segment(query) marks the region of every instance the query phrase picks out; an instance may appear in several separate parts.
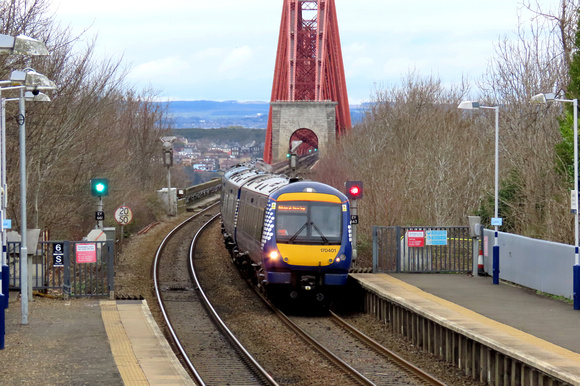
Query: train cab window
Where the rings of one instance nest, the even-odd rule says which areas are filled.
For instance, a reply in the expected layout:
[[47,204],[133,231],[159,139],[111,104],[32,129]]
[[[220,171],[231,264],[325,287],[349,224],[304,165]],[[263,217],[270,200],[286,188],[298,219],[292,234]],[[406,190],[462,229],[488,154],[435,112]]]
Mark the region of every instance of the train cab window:
[[277,207],[276,220],[276,238],[278,243],[303,244],[340,244],[341,240],[342,226],[342,209],[341,205],[336,203],[316,202],[306,202],[296,201],[294,202],[280,202]]

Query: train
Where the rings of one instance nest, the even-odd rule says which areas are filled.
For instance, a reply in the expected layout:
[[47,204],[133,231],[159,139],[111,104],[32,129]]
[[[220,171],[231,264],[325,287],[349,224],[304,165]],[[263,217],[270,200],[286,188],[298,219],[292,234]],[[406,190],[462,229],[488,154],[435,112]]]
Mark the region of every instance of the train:
[[222,232],[225,244],[234,262],[247,277],[272,300],[281,301],[293,299],[310,299],[327,305],[346,285],[352,260],[352,230],[350,220],[350,205],[347,196],[333,187],[322,183],[274,174],[254,163],[235,166],[226,172],[222,178],[221,205]]

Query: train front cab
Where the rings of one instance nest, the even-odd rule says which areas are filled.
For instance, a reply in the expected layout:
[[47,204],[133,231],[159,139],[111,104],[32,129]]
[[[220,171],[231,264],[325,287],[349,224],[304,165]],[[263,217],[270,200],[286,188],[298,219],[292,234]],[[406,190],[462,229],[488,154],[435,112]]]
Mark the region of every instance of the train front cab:
[[308,182],[300,182],[291,184],[272,195],[269,201],[266,217],[266,229],[262,253],[269,293],[287,293],[291,298],[312,297],[319,301],[323,301],[337,289],[342,287],[346,284],[352,256],[350,214],[348,200],[340,191],[323,184]]

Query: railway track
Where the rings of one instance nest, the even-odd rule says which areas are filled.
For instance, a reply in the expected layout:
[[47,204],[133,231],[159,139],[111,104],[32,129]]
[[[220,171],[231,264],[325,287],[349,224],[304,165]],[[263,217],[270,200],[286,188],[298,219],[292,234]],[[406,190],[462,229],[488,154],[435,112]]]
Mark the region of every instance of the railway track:
[[[155,258],[153,275],[156,295],[168,330],[176,347],[197,384],[275,385],[276,383],[259,365],[241,345],[221,320],[207,299],[197,280],[193,262],[196,241],[206,226],[219,216],[216,204],[194,215],[174,229],[163,241],[159,247]],[[192,241],[191,234],[196,234]],[[172,320],[180,320],[174,324]]]
[[[205,227],[218,217],[218,209],[214,206],[191,217],[172,231],[161,244],[156,255],[154,273],[155,289],[169,333],[195,381],[200,385],[211,384],[261,385],[276,383],[246,351],[223,323],[204,294],[196,274],[187,274],[196,271],[192,260],[197,240]],[[319,317],[287,316],[265,301],[293,332],[287,331],[287,337],[296,334],[324,358],[319,360],[332,364],[330,372],[351,380],[342,384],[358,384],[439,385],[443,384],[412,366],[406,365],[407,369],[401,369],[398,359],[383,348],[377,348],[378,344],[371,342],[335,315]],[[248,297],[237,302],[253,302]],[[297,373],[304,371],[298,366],[293,369]],[[283,338],[281,344],[296,338]],[[239,319],[230,317],[228,323]],[[222,259],[222,263],[229,264],[229,260]],[[246,285],[240,280],[241,288]],[[218,306],[222,312],[224,306]],[[172,324],[176,318],[178,323]]]
[[330,310],[330,316],[289,316],[279,309],[262,295],[257,288],[256,292],[263,300],[289,328],[310,344],[321,354],[356,382],[362,385],[384,385],[388,384],[407,385],[446,385],[397,355],[359,331]]

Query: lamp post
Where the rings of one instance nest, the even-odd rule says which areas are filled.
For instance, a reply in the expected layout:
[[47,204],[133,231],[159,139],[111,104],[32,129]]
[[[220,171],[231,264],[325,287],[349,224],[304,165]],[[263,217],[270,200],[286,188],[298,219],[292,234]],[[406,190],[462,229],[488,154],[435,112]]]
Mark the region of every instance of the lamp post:
[[499,106],[489,107],[491,106],[481,106],[478,102],[468,101],[463,101],[457,108],[467,110],[491,109],[495,110],[495,176],[494,209],[494,218],[492,218],[491,224],[494,228],[495,233],[493,251],[493,284],[498,285],[499,283],[500,262],[499,255],[500,249],[498,240],[499,226],[502,226],[503,220],[499,216],[498,210],[499,192]]
[[20,166],[21,188],[21,232],[20,255],[20,265],[21,269],[20,278],[21,295],[22,325],[28,325],[28,306],[29,294],[28,271],[27,222],[27,204],[26,200],[27,190],[26,186],[27,182],[26,167],[26,144],[25,123],[26,119],[25,112],[25,101],[26,91],[29,90],[34,94],[39,94],[41,90],[53,90],[57,86],[45,76],[31,69],[26,69],[23,71],[13,71],[11,75],[11,81],[14,86],[5,88],[4,90],[13,89],[20,89],[18,121],[20,138]]
[[[0,118],[1,122],[0,135],[1,144],[0,167],[0,190],[1,194],[0,203],[0,232],[1,236],[0,267],[0,309],[3,322],[0,325],[0,349],[4,349],[4,332],[5,328],[4,317],[4,309],[8,307],[8,288],[9,270],[7,265],[6,252],[6,231],[4,227],[4,221],[6,218],[7,196],[6,173],[6,156],[5,115],[5,104],[2,99]],[[28,37],[24,35],[12,36],[0,34],[0,55],[20,55],[43,56],[50,54],[44,43],[38,40]],[[0,84],[7,84],[7,81],[1,81]]]
[[578,196],[579,185],[578,176],[578,99],[557,99],[553,93],[540,93],[531,98],[531,103],[541,104],[545,104],[552,101],[571,103],[573,104],[573,116],[574,120],[573,124],[574,148],[574,187],[571,193],[571,210],[575,217],[574,223],[575,231],[575,260],[573,268],[573,296],[574,310],[580,310],[580,266],[579,243],[579,229]]

